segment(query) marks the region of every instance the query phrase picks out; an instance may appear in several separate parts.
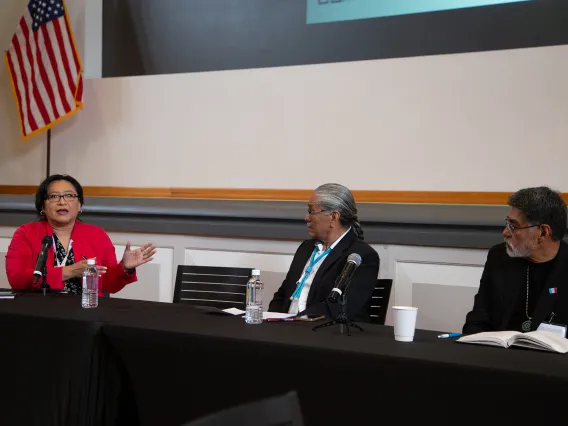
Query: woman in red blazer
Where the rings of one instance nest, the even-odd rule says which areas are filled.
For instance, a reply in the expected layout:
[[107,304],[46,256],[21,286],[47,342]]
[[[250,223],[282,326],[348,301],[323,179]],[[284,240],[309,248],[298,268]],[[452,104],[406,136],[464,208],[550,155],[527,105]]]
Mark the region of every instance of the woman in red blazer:
[[37,257],[41,249],[41,241],[46,235],[53,239],[46,263],[47,275],[46,280],[51,290],[63,290],[75,294],[82,294],[82,274],[87,264],[87,259],[94,258],[101,277],[99,281],[99,295],[118,292],[127,284],[137,281],[135,268],[150,261],[156,252],[156,247],[150,243],[132,251],[129,241],[121,261],[117,262],[114,246],[105,231],[101,228],[77,220],[84,202],[83,189],[76,179],[66,175],[52,175],[43,181],[35,195],[35,206],[39,216],[39,221],[23,225],[17,229],[10,243],[6,257],[6,270],[9,283],[15,290],[33,290],[39,288],[42,283],[42,277],[33,285],[33,275]]

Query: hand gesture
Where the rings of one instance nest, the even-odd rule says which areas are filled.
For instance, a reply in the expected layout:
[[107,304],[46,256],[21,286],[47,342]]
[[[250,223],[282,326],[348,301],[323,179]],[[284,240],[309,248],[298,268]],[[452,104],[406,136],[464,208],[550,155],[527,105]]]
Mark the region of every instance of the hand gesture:
[[150,262],[153,258],[156,252],[156,246],[151,243],[146,244],[143,246],[134,250],[131,249],[131,244],[128,240],[122,259],[122,265],[125,270],[132,270],[141,265]]

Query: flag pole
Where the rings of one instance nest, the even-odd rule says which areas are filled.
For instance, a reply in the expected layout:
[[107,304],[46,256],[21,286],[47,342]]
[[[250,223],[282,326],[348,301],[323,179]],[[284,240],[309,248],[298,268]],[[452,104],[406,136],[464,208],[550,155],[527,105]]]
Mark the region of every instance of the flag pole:
[[50,167],[51,147],[51,129],[47,129],[47,143],[46,162],[46,177],[50,177]]

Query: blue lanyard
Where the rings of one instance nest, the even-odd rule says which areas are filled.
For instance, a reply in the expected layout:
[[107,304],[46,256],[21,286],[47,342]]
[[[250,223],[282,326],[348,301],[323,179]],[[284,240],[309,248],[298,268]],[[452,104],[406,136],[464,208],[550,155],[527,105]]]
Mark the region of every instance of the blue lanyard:
[[319,249],[316,247],[313,252],[308,266],[305,273],[299,283],[296,289],[292,295],[290,299],[291,300],[295,299],[299,299],[306,280],[316,264],[331,251],[331,247],[325,250],[322,254],[317,257],[315,256]]

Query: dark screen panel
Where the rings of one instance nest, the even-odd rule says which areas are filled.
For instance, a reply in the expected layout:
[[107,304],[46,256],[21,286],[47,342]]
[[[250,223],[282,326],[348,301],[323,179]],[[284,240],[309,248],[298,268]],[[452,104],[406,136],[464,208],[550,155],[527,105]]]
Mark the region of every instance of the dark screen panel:
[[416,14],[318,24],[306,24],[306,0],[103,0],[103,77],[272,67],[471,52],[568,44],[568,0],[538,0]]

